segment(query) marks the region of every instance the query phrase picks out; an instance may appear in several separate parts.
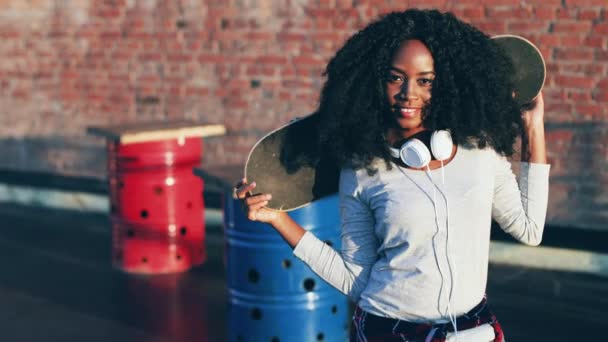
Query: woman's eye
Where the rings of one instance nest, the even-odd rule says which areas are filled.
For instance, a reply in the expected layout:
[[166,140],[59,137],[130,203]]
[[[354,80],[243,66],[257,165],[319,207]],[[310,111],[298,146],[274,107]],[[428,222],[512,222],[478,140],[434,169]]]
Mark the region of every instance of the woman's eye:
[[390,74],[388,77],[388,81],[392,83],[402,82],[403,81],[402,77],[398,75]]
[[418,80],[420,85],[427,86],[432,84],[433,83],[433,79],[425,78],[423,78]]

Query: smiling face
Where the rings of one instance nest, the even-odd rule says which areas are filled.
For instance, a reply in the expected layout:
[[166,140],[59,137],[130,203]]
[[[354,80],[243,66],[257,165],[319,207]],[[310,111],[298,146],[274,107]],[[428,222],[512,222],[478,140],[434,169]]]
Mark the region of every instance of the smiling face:
[[389,129],[387,138],[391,141],[405,138],[424,130],[422,123],[422,109],[430,102],[432,84],[435,77],[433,57],[427,47],[420,40],[407,40],[401,46],[392,62],[385,84],[392,115],[395,123]]

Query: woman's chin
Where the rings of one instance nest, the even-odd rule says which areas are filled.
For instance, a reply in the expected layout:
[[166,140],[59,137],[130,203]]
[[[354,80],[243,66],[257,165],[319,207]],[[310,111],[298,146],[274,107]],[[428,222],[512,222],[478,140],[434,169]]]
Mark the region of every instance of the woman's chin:
[[422,121],[418,118],[410,118],[398,117],[396,121],[397,127],[402,130],[411,130],[418,129],[422,130]]

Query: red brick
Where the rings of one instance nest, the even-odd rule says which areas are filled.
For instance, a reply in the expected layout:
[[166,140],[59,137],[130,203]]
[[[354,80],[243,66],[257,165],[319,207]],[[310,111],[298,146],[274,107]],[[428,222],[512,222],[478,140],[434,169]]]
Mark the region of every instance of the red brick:
[[293,89],[304,88],[304,87],[309,88],[312,86],[312,82],[309,80],[304,80],[296,79],[294,80],[284,80],[282,83],[282,87],[289,89]]
[[203,54],[198,57],[198,62],[201,63],[222,63],[227,61],[226,57],[222,55],[207,55]]
[[323,64],[323,62],[320,58],[313,56],[308,56],[304,55],[306,56],[296,56],[292,58],[292,62],[296,67],[300,66],[313,65],[319,65]]
[[121,14],[118,8],[105,8],[105,9],[101,9],[96,12],[96,16],[106,19],[110,19],[119,17]]
[[608,39],[604,36],[600,35],[590,35],[585,38],[584,43],[585,46],[596,48],[603,49],[606,47],[606,43]]
[[557,9],[557,13],[556,15],[558,19],[575,19],[578,15],[578,7],[568,8],[567,8],[562,7]]
[[608,91],[608,78],[603,78],[605,79],[600,80],[596,86],[599,88],[601,88]]
[[510,7],[487,7],[487,16],[493,18],[500,20],[509,20],[513,18],[520,19],[528,19],[534,16],[532,9],[528,9],[519,7],[514,8]]
[[[467,5],[465,6],[474,5],[482,5],[484,1],[480,0],[460,0],[454,5],[454,9],[460,6],[461,5]],[[444,3],[445,5],[445,2]]]
[[312,37],[313,41],[320,41],[318,40],[325,41],[330,41],[334,42],[335,41],[339,41],[340,37],[339,33],[335,32],[316,32],[312,34]]
[[552,32],[561,33],[588,33],[592,26],[590,21],[584,21],[580,22],[574,21],[567,21],[557,21],[552,24]]
[[590,20],[592,21],[600,18],[601,14],[601,12],[599,8],[591,9],[586,8],[588,9],[582,8],[578,14],[577,19],[582,20]]
[[284,41],[293,42],[303,42],[307,40],[307,35],[302,33],[292,33],[282,32],[277,35],[277,39],[282,42]]
[[558,88],[553,88],[551,89],[547,89],[543,91],[544,97],[552,102],[552,103],[564,101],[567,99],[567,94],[565,90]]
[[583,35],[574,35],[564,34],[559,36],[560,40],[559,47],[562,48],[580,47],[583,43],[584,37]]
[[310,17],[317,19],[328,19],[333,20],[337,18],[339,18],[338,12],[336,9],[330,8],[313,8],[307,7],[309,8],[305,8],[305,13]]
[[115,31],[106,31],[108,32],[104,32],[100,33],[99,37],[104,40],[110,40],[115,41],[121,38],[122,36],[121,32]]
[[541,34],[539,38],[539,44],[543,45],[552,46],[558,46],[560,42],[560,38],[558,35],[552,34]]
[[29,89],[23,87],[19,87],[15,89],[12,92],[11,96],[16,99],[22,100],[26,100],[30,98],[30,93]]
[[[557,61],[561,60],[570,61],[588,61],[593,60],[594,52],[589,49],[556,49],[555,54],[555,58]],[[572,47],[576,45],[571,45]],[[567,45],[565,46],[571,46]]]
[[520,3],[520,1],[516,0],[483,0],[482,2],[486,7],[504,5],[519,5]]
[[600,23],[593,26],[592,32],[602,35],[608,35],[608,22],[602,22],[604,23]]
[[287,63],[287,58],[284,56],[279,55],[277,56],[273,56],[268,55],[264,56],[260,56],[256,58],[256,62],[258,63],[269,64],[278,64],[282,65]]
[[275,68],[273,66],[267,65],[263,65],[262,68],[262,75],[267,76],[274,76],[275,72]]
[[274,33],[268,32],[248,32],[246,36],[248,40],[253,40],[270,41],[274,39],[275,35]]
[[463,17],[469,19],[477,19],[484,18],[485,16],[485,12],[483,7],[468,7],[463,9]]
[[590,76],[605,75],[608,68],[608,66],[604,63],[594,63],[590,64],[587,64],[583,65],[583,71],[585,74]]
[[568,100],[569,99],[576,102],[591,101],[592,101],[592,97],[590,92],[588,91],[584,91],[582,92],[569,92],[568,96]]
[[565,76],[561,75],[556,77],[556,81],[557,85],[562,87],[583,88],[591,88],[595,82],[594,80],[588,77],[576,76]]
[[184,54],[171,54],[167,55],[167,61],[175,63],[187,63],[191,61],[192,61],[193,57],[192,55]]
[[593,95],[593,99],[596,101],[601,102],[608,102],[608,90],[602,90],[604,91],[599,91]]
[[534,17],[538,20],[550,20],[555,18],[556,16],[557,9],[554,7],[549,7],[541,6],[543,7],[538,7],[534,9]]
[[552,142],[552,143],[559,142],[570,142],[570,141],[574,135],[574,131],[565,129],[561,129],[559,130],[548,130],[546,133],[546,140]]
[[594,6],[605,6],[607,1],[603,0],[565,0],[565,3],[567,7],[575,7]]
[[601,115],[603,107],[598,104],[576,104],[575,107],[575,111],[578,113],[582,114],[587,117],[597,117]]
[[598,61],[608,61],[608,51],[596,51],[595,54],[595,59]]
[[351,9],[353,6],[353,0],[336,0],[336,7],[340,9]]
[[17,39],[21,37],[21,33],[17,31],[0,31],[0,38],[5,39]]
[[507,23],[508,30],[509,32],[518,33],[528,33],[547,32],[549,27],[549,23],[541,21],[515,21]]

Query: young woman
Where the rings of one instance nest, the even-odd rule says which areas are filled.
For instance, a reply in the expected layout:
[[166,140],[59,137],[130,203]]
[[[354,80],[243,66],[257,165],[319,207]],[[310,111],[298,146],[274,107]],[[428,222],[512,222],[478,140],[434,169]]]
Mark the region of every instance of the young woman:
[[[512,67],[503,53],[488,36],[450,14],[431,10],[409,10],[383,16],[350,38],[328,64],[318,112],[321,117],[320,147],[341,167],[339,188],[343,246],[337,251],[303,229],[286,214],[264,208],[272,194],[253,194],[256,182],[241,181],[234,192],[243,202],[249,219],[270,223],[294,249],[294,253],[324,279],[357,302],[351,337],[352,341],[442,341],[452,334],[464,341],[504,341],[502,330],[485,300],[491,220],[495,219],[504,230],[525,244],[538,245],[542,236],[547,206],[549,165],[546,160],[542,93],[535,101],[533,108],[523,112],[513,100]],[[513,155],[515,142],[522,136],[520,175],[516,178],[506,157]],[[424,153],[429,147],[433,159],[427,162]],[[470,333],[478,333],[477,337],[466,337]]]

